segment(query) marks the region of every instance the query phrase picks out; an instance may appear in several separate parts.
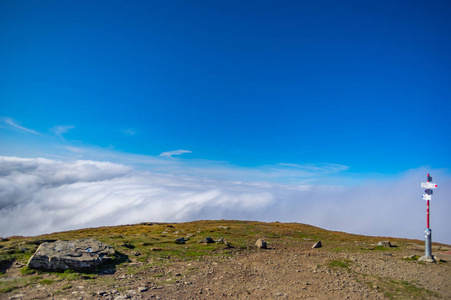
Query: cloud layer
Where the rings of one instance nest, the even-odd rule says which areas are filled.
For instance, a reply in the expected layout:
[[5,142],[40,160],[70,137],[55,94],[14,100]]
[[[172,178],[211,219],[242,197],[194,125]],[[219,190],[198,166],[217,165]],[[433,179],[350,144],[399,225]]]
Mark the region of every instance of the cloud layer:
[[[268,181],[238,181],[214,179],[196,176],[144,171],[121,164],[88,160],[66,162],[46,159],[28,159],[13,157],[0,157],[0,236],[23,235],[33,235],[77,228],[135,223],[146,221],[186,221],[202,219],[242,219],[266,221],[291,221],[310,224],[329,229],[363,234],[393,236],[422,239],[425,225],[425,204],[421,197],[422,190],[419,185],[427,171],[422,169],[407,171],[393,179],[380,179],[361,183],[355,186],[345,186],[313,184],[284,184]],[[443,197],[449,193],[450,176],[444,171],[437,170],[433,177],[441,179],[431,207],[431,220],[434,240],[451,244],[451,222],[446,213],[451,211],[451,204]],[[341,167],[332,165],[320,167],[320,172]],[[318,167],[311,166],[312,171]]]

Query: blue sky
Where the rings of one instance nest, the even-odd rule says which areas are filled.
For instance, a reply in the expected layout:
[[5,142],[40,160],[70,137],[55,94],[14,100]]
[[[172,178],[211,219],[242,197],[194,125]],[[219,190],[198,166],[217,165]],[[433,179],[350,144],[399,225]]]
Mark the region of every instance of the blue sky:
[[364,178],[395,177],[412,169],[449,171],[450,162],[451,61],[450,57],[451,35],[451,4],[446,1],[123,1],[8,1],[0,0],[0,155],[28,158],[87,159],[142,166],[151,171],[236,180],[266,181],[287,184],[304,183],[314,178],[328,178],[322,184],[353,184]]

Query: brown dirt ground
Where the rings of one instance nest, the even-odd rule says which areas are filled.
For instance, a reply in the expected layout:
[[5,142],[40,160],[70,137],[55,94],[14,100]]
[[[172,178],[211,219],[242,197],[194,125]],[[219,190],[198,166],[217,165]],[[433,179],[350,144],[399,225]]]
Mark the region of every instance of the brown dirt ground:
[[[96,279],[81,279],[70,281],[56,281],[49,284],[35,284],[6,293],[0,294],[0,299],[184,299],[302,299],[306,298],[319,299],[451,299],[451,254],[436,247],[432,252],[442,260],[438,263],[421,263],[415,260],[402,259],[408,255],[424,255],[424,246],[412,244],[397,251],[374,251],[340,252],[330,251],[327,247],[311,249],[313,242],[307,241],[294,244],[279,240],[273,243],[267,238],[269,249],[254,249],[238,251],[231,256],[227,255],[209,256],[189,261],[168,261],[154,262],[150,265],[132,259],[128,267],[118,268],[114,274],[99,274]],[[1,280],[12,280],[20,275],[20,268],[24,265],[14,264],[6,272],[7,277]],[[43,274],[43,279],[54,278],[52,274]]]

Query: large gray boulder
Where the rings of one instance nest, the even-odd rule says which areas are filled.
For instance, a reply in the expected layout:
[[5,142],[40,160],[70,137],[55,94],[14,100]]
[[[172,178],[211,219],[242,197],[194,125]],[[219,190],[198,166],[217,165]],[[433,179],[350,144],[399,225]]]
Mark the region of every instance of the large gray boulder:
[[114,249],[112,247],[97,240],[91,238],[89,239],[84,239],[68,241],[59,240],[51,243],[47,242],[41,244],[28,262],[27,266],[30,268],[51,271],[63,271],[69,269],[77,271],[86,271],[94,269],[107,262],[112,260],[111,256],[115,253]]

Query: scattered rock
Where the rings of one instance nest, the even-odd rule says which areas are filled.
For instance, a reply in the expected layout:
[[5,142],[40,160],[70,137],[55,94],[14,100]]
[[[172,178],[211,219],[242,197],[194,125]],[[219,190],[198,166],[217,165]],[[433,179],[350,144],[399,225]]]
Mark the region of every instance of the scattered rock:
[[267,242],[264,240],[260,238],[260,239],[257,240],[255,244],[256,247],[260,249],[267,249]]
[[436,261],[436,257],[434,256],[431,257],[423,256],[419,258],[418,261],[423,262],[431,263],[435,263]]
[[312,249],[317,248],[321,248],[322,246],[322,245],[321,241],[319,241],[315,243],[312,247]]
[[131,243],[125,243],[120,246],[122,246],[130,249],[134,249],[135,247],[136,246],[129,244]]
[[138,291],[142,293],[143,292],[145,292],[149,290],[145,287],[140,287],[139,286]]
[[390,241],[380,241],[378,244],[378,246],[381,246],[389,248],[393,246],[391,245]]
[[218,226],[218,228],[225,229],[231,229],[229,227],[225,226]]
[[190,239],[188,238],[180,237],[182,238],[177,238],[175,241],[175,243],[180,244],[186,244],[184,243]]
[[208,236],[209,237],[206,237],[198,242],[199,243],[215,243],[215,242],[212,238]]
[[25,295],[23,294],[16,294],[10,297],[8,298],[12,300],[15,299],[13,300],[17,299],[21,299],[25,297]]
[[133,253],[132,251],[132,255],[136,256],[140,256],[142,254],[138,251],[134,251]]
[[106,292],[104,291],[98,291],[96,294],[100,296],[102,296],[106,294]]
[[45,242],[40,245],[28,262],[27,267],[34,269],[53,271],[63,271],[70,269],[77,271],[86,271],[97,267],[112,260],[109,255],[113,255],[115,252],[112,247],[97,240],[91,238],[89,239],[85,239],[69,241],[65,241],[59,240],[53,243]]

